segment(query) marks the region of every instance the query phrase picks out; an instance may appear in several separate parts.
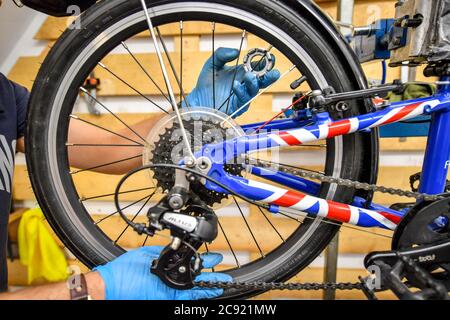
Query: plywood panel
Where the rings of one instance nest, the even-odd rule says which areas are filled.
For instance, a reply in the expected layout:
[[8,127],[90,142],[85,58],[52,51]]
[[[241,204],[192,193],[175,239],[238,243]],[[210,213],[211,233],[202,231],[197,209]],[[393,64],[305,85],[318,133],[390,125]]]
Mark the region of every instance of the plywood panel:
[[386,138],[380,139],[380,147],[382,151],[425,151],[427,142],[427,137],[409,137],[407,138]]
[[[119,77],[119,79],[105,69],[98,67],[95,70],[96,77],[100,78],[102,83],[101,88],[98,93],[99,96],[134,96],[138,95],[137,90],[141,93],[147,95],[161,95],[160,91],[152,83],[131,56],[126,54],[111,54],[101,61],[109,70]],[[211,56],[211,52],[197,52],[195,55],[191,54],[184,54],[183,63],[183,75],[184,92],[190,93],[197,83],[198,77],[205,63]],[[36,76],[43,59],[42,57],[21,57],[8,75],[10,79],[23,85],[31,89],[33,80]],[[160,85],[164,83],[162,74],[156,54],[135,54],[135,56],[145,68],[156,83]],[[275,93],[291,93],[289,86],[294,80],[300,77],[299,71],[294,70],[266,92]],[[279,55],[277,61],[277,67],[283,74],[294,65],[285,58]],[[166,67],[168,71],[175,94],[179,94],[180,90],[174,77],[167,58],[165,56]],[[180,67],[180,53],[170,53],[176,72],[179,73]]]

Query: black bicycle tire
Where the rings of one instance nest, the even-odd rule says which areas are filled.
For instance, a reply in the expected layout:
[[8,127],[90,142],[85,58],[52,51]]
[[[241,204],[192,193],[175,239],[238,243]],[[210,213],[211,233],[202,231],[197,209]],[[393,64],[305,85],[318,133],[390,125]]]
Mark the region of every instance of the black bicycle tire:
[[[46,157],[48,149],[45,132],[48,125],[51,103],[62,75],[67,72],[71,59],[96,35],[117,20],[135,10],[140,1],[111,0],[101,2],[83,14],[83,29],[66,31],[50,52],[42,67],[34,84],[28,117],[27,146],[34,146],[28,149],[27,163],[33,187],[40,205],[44,211],[48,221],[67,247],[84,263],[90,267],[105,263],[104,255],[100,255],[97,248],[93,248],[74,226],[72,222],[65,214],[61,204],[51,194],[55,187],[48,174],[50,169]],[[324,67],[330,84],[338,91],[357,89],[351,86],[350,75],[333,54],[333,48],[324,41],[322,36],[312,28],[313,24],[309,22],[307,17],[297,16],[283,2],[264,0],[259,1],[245,0],[216,0],[208,2],[215,2],[258,13],[272,23],[282,25],[300,41],[304,42]],[[339,226],[322,223],[306,245],[292,255],[288,263],[281,261],[278,267],[268,274],[258,274],[257,260],[252,274],[260,281],[285,281],[307,266],[319,255],[339,230]],[[358,180],[363,166],[362,160],[363,156],[358,150],[363,141],[359,134],[344,137],[344,150],[341,177]],[[353,190],[339,187],[334,200],[348,202],[353,194]],[[231,298],[240,298],[252,296],[261,292],[243,292],[231,289],[224,297]],[[303,235],[296,231],[286,243],[286,247]],[[359,104],[355,103],[348,115],[358,115]],[[149,6],[161,3],[180,2],[175,0],[149,2]],[[278,255],[272,254],[265,258],[275,262]],[[111,255],[118,255],[118,251],[111,251]],[[326,186],[321,192],[326,195]],[[106,21],[98,25],[97,21]],[[330,164],[327,160],[327,169]]]

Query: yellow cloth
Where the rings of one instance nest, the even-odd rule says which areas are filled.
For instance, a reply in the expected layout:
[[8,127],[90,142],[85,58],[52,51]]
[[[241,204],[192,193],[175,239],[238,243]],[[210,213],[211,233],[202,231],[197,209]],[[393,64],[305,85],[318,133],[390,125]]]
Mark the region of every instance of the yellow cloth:
[[40,208],[36,208],[25,212],[19,224],[18,231],[18,241],[20,260],[22,264],[28,267],[28,283],[30,284],[37,279],[44,279],[50,282],[55,282],[67,280],[68,275],[68,265],[64,254],[47,228],[45,222],[45,218]]

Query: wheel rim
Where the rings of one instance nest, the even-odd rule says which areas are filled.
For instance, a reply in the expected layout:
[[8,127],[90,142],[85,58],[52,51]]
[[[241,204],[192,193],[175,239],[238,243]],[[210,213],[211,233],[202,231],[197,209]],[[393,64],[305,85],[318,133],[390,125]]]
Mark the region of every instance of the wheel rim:
[[[61,173],[53,168],[58,168],[62,166],[61,160],[58,156],[56,151],[58,142],[57,138],[59,118],[61,113],[61,109],[65,101],[68,88],[87,60],[96,50],[117,34],[130,27],[140,23],[144,20],[144,16],[143,12],[139,12],[128,17],[117,23],[109,28],[104,32],[84,50],[74,62],[64,78],[56,96],[54,100],[53,111],[51,118],[48,134],[49,166],[55,170],[52,170],[52,179],[56,185],[56,190],[60,191],[57,196],[63,203],[67,213],[71,218],[75,225],[82,229],[84,228],[83,222],[79,221],[79,216],[74,210],[70,200],[65,192],[67,187],[63,185]],[[238,9],[215,4],[199,3],[192,2],[182,8],[174,4],[164,5],[152,8],[154,15],[167,15],[181,12],[186,13],[188,9],[194,12],[205,12],[219,14],[223,16],[234,17],[241,12],[240,19],[247,19],[260,28],[274,27],[258,17]],[[307,231],[301,240],[284,252],[282,258],[290,256],[305,244],[320,224],[322,219],[317,219],[312,222]],[[342,137],[334,139],[335,151],[333,174],[335,176],[339,176],[341,172],[341,167],[343,144]],[[316,79],[320,87],[326,87],[327,84],[318,68],[313,68],[316,64],[310,64],[310,72],[319,76]],[[302,48],[295,48],[303,61],[312,60]],[[283,35],[287,38],[279,37],[287,41],[290,39],[289,45],[299,46],[288,35],[278,29],[279,34]],[[336,189],[333,185],[329,190],[327,196],[329,198],[333,198],[335,194]],[[264,266],[268,271],[276,267],[276,261]],[[97,243],[96,238],[92,237],[87,240],[93,243]],[[109,260],[115,257],[112,253],[110,256],[105,256],[105,260]],[[238,275],[237,280],[249,280],[249,277],[239,277]],[[84,232],[85,235],[90,235],[90,232]]]

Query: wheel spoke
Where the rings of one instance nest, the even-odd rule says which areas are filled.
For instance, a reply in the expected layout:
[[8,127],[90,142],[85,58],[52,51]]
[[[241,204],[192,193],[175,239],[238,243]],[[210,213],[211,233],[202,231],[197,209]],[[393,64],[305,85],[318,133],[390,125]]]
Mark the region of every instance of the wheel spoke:
[[[181,87],[180,94],[180,101],[183,101],[183,95],[184,97],[183,90],[183,63],[184,55],[183,57],[184,51],[184,30],[183,21],[180,21],[180,89]],[[186,99],[186,103],[188,103],[187,101]]]
[[305,145],[301,145],[297,147],[302,147],[317,148],[325,148],[328,146],[325,144],[319,144],[313,145],[303,144]]
[[279,214],[285,217],[295,221],[301,224],[303,222],[299,220],[298,219],[293,217],[288,214],[280,212],[279,213]]
[[215,53],[215,22],[213,22],[212,25],[212,55],[213,65],[212,76],[213,84],[212,88],[213,100],[213,109],[216,109],[216,72]]
[[265,88],[259,91],[259,93],[238,109],[231,115],[221,123],[223,124],[230,120],[240,112],[247,107],[260,96],[266,92],[270,89],[289,74],[297,67],[294,65],[290,68],[278,78],[278,80],[273,83]]
[[[110,214],[96,222],[95,221],[95,225],[97,225],[106,220],[118,214],[120,212],[118,211],[115,212]],[[130,204],[125,207],[121,208],[122,211],[127,209],[150,197],[150,195],[146,195],[148,196],[141,198],[143,199],[137,200],[137,201]]]
[[113,76],[132,90],[144,99],[146,100],[165,113],[168,114],[168,112],[163,108],[134,87],[130,83],[126,81],[111,70],[105,65],[102,63],[100,62],[97,64]]
[[126,123],[118,116],[107,107],[106,105],[101,102],[95,97],[87,90],[83,87],[80,87],[80,90],[89,96],[97,103],[102,107],[115,118],[132,132],[144,142],[146,143],[146,140],[130,126]]
[[117,144],[82,144],[66,143],[66,146],[69,147],[135,147],[142,148],[142,146],[138,145]]
[[180,104],[184,99],[184,103],[185,101],[187,107],[189,108],[189,104],[186,98],[182,84],[180,78],[177,73],[173,62],[168,50],[167,49],[165,42],[160,31],[158,27],[156,27],[157,34],[167,58],[173,74],[177,83],[179,87],[182,100],[180,100]]
[[252,230],[242,210],[242,209],[239,204],[235,197],[233,195],[233,199],[244,221],[247,228],[251,235],[256,246],[259,251],[262,258],[266,257],[265,256]]
[[219,108],[219,112],[223,107],[225,104],[227,105],[225,113],[228,114],[231,99],[234,94],[233,88],[234,82],[236,79],[239,68],[238,69],[239,65],[241,56],[244,42],[247,34],[246,30],[243,30],[242,36],[240,42],[239,52],[235,67],[235,69],[232,82],[231,81],[231,86],[229,95]]
[[[139,215],[148,203],[152,197],[157,193],[155,191],[154,193],[150,195],[138,211],[133,217],[131,221],[134,222],[135,220]],[[118,242],[128,229],[129,229],[130,225],[127,224],[127,225],[118,237],[114,242],[114,244],[117,244]]]
[[[81,202],[82,202],[99,199],[102,198],[113,196],[116,194],[114,193],[109,193],[111,194],[106,194],[102,195],[92,196],[88,198],[82,198],[78,200]],[[154,187],[150,187],[148,188],[144,188],[126,191],[121,191],[123,192],[117,193],[120,195],[134,193],[151,190],[153,190],[156,188]]]
[[[301,144],[303,145],[298,145],[294,147],[303,148],[307,147],[310,148],[325,148],[328,146],[325,144]],[[248,135],[252,134],[249,131]]]
[[[240,46],[238,59],[235,68],[235,73],[233,79],[229,96],[225,100],[219,108],[220,111],[224,105],[227,104],[226,112],[224,113],[228,114],[229,108],[229,106],[231,99],[234,95],[233,86],[238,70],[243,44],[246,35],[246,31],[244,30],[241,40]],[[260,66],[263,60],[264,62],[264,57],[262,57],[257,63],[255,66],[255,69]],[[266,50],[269,52],[272,50],[273,46],[272,45]]]
[[150,80],[156,87],[163,97],[170,103],[170,100],[160,87],[151,76],[147,71],[142,64],[137,58],[131,51],[128,47],[125,42],[122,42],[122,45],[125,49],[131,56],[136,63],[137,63],[140,68],[146,75]]
[[[210,251],[207,243],[204,243],[206,251],[206,253],[210,253]],[[215,268],[213,266],[212,268],[212,272],[215,272]]]
[[109,129],[103,127],[99,125],[93,123],[87,120],[81,118],[75,115],[70,115],[70,119],[71,118],[75,120],[80,121],[89,125],[97,128],[110,133],[117,136],[134,143],[140,146],[144,147],[145,146],[141,143],[129,138],[125,136],[115,132]]
[[[257,69],[261,64],[264,60],[264,57],[261,57],[254,67],[254,69]],[[269,53],[273,48],[273,45],[269,45],[269,47],[266,51]]]
[[142,157],[142,154],[136,156],[123,159],[112,162],[107,163],[96,166],[90,168],[78,170],[69,173],[72,175],[73,175],[88,171],[91,171],[109,166],[125,162],[132,160],[137,159]]
[[180,110],[178,108],[174,93],[167,70],[162,55],[156,36],[156,34],[148,10],[147,5],[145,0],[141,0],[141,4],[147,21],[147,23],[151,36],[157,55],[163,76],[165,82],[169,92],[169,96],[172,103],[172,106],[175,111],[181,131],[183,138],[184,143],[189,152],[190,158],[194,160],[196,159],[193,152],[190,140],[187,134],[183,121]]
[[237,257],[234,251],[228,238],[220,221],[218,221],[219,228],[220,228],[228,245],[233,256],[235,260],[236,264],[236,265],[239,269],[241,267]]
[[149,235],[146,235],[145,239],[142,245],[142,247],[145,247],[149,238]]
[[[322,219],[320,223],[324,223],[340,227],[342,227],[350,229],[364,233],[386,238],[391,239],[393,238],[390,236],[377,233],[351,226],[351,225],[332,222],[333,221],[324,220]],[[288,213],[282,213],[280,210],[279,214],[288,217],[297,221],[302,222],[288,215],[292,214],[292,215],[312,220],[316,220],[316,218],[315,217],[311,217],[307,215],[303,215],[290,212]]]
[[284,244],[285,240],[283,237],[276,228],[270,220],[266,215],[263,210],[259,207],[258,208],[259,210],[262,215],[272,228],[277,234]]
[[321,175],[325,175],[325,172],[321,171],[314,170],[308,169],[302,167],[298,167],[290,165],[285,164],[283,163],[266,161],[253,158],[249,158],[250,164],[253,160],[256,164],[259,161],[261,161],[274,166],[281,167],[286,167],[294,170],[298,170],[307,171],[313,173],[319,174]]
[[255,130],[252,134],[255,134],[260,132],[260,130],[261,130],[271,123],[276,119],[283,115],[286,111],[290,110],[294,107],[296,103],[298,103],[308,97],[312,92],[313,91],[311,91],[299,98],[295,101],[289,106],[287,108],[283,109],[277,114],[268,120],[262,125]]

